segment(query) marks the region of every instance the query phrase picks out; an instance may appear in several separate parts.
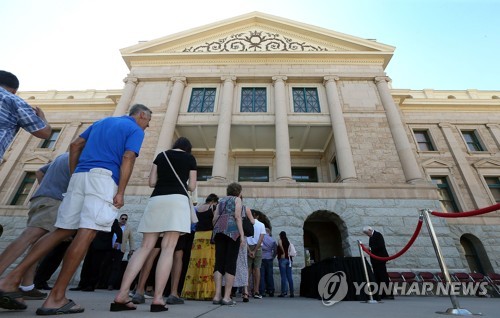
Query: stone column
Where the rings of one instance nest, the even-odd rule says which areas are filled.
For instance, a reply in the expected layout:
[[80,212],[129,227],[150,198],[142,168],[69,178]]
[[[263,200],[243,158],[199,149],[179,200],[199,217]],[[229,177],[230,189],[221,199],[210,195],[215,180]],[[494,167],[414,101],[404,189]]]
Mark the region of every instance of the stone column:
[[340,78],[336,76],[324,76],[324,82],[332,125],[333,132],[335,143],[336,154],[338,167],[341,179],[340,182],[351,182],[356,180],[357,178],[352,152],[349,140],[344,117],[337,87],[337,82]]
[[488,127],[492,134],[496,143],[497,147],[499,147],[500,149],[500,125],[498,124],[486,124],[487,128]]
[[232,119],[233,99],[235,82],[237,78],[233,76],[224,76],[220,78],[223,82],[221,106],[220,108],[216,142],[212,174],[212,179],[215,181],[227,181],[227,173],[229,152],[231,124]]
[[69,151],[69,147],[71,143],[77,134],[77,132],[79,128],[82,124],[81,122],[71,122],[70,124],[66,126],[62,132],[61,139],[62,140],[58,141],[58,145],[54,158],[59,155],[67,151]]
[[123,91],[123,93],[119,100],[118,105],[117,105],[114,113],[113,116],[121,116],[127,114],[127,112],[130,106],[138,81],[139,80],[135,77],[127,77],[123,80],[125,83],[125,87]]
[[[3,188],[4,185],[12,171],[17,164],[19,159],[26,149],[31,138],[31,134],[22,129],[18,133],[14,139],[11,145],[7,148],[3,161],[0,165],[0,188]],[[0,202],[0,204],[9,204],[6,202]],[[8,155],[7,160],[4,158]],[[7,200],[6,196],[3,200]]]
[[464,146],[462,140],[458,141],[455,137],[453,131],[453,126],[449,123],[439,123],[439,126],[442,130],[449,149],[456,163],[461,176],[466,187],[475,205],[473,208],[469,207],[462,207],[465,211],[474,209],[475,208],[483,208],[490,205],[489,199],[481,183],[477,179],[476,175],[462,150]]
[[423,177],[414,154],[412,150],[405,130],[403,124],[402,118],[397,107],[394,102],[387,83],[388,83],[389,79],[388,77],[376,77],[375,81],[383,106],[385,110],[390,129],[407,183],[411,183],[423,181]]
[[162,151],[170,148],[172,144],[176,125],[181,104],[183,94],[186,83],[186,77],[172,77],[171,80],[173,84],[172,90],[165,114],[163,123],[158,137],[158,141],[155,153],[155,155]]
[[274,76],[272,79],[274,83],[274,93],[275,115],[276,152],[276,181],[292,181],[290,150],[289,140],[288,119],[288,113],[286,105],[286,99],[285,82],[288,78],[285,76]]

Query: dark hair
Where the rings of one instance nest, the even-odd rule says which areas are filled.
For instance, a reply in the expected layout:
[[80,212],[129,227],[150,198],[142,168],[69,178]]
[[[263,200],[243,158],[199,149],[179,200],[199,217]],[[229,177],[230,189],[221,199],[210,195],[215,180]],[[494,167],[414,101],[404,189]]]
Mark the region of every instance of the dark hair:
[[285,231],[281,231],[279,234],[279,235],[282,240],[287,239],[287,236]]
[[213,193],[212,193],[208,195],[206,199],[205,203],[208,203],[213,202],[218,203],[218,199],[219,199],[217,195]]
[[172,147],[172,149],[180,149],[188,153],[191,153],[192,147],[192,146],[189,140],[185,137],[179,137],[175,142]]
[[241,194],[242,188],[240,184],[235,182],[233,182],[227,186],[227,188],[226,192],[228,196],[238,196]]
[[1,70],[0,71],[0,86],[2,86],[7,87],[12,89],[17,90],[19,86],[19,81],[17,77],[13,74],[9,72]]
[[144,112],[148,112],[150,116],[152,113],[152,112],[149,108],[142,104],[135,104],[130,108],[129,112],[129,116],[132,116],[138,114],[136,113]]
[[124,213],[120,215],[120,218],[124,216],[128,217],[128,215]]

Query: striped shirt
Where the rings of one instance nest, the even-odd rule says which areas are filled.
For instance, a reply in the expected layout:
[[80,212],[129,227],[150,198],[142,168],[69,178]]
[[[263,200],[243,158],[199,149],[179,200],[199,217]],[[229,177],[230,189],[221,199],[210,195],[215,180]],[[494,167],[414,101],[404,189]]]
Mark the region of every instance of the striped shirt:
[[32,107],[19,97],[0,87],[0,161],[2,160],[5,152],[13,140],[16,134],[21,127],[30,133],[40,130],[46,127],[46,123],[39,117],[36,114]]

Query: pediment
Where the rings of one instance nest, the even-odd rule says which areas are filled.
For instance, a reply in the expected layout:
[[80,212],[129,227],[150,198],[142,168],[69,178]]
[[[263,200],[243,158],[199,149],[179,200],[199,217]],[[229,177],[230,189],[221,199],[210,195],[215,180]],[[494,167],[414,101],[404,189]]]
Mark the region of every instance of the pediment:
[[385,68],[394,51],[394,47],[373,41],[352,36],[258,12],[253,12],[248,14],[203,26],[154,40],[141,43],[121,50],[122,56],[130,67],[132,61],[138,60],[142,57],[150,60],[154,57],[168,56],[170,58],[179,56],[198,58],[202,56],[217,56],[231,54],[271,55],[274,57],[278,54],[307,54],[314,53],[321,57],[346,54],[352,57],[376,57],[381,58]]
[[422,164],[423,167],[428,168],[450,168],[451,166],[450,164],[442,160],[430,159],[431,160],[424,161]]
[[492,159],[483,159],[473,164],[474,167],[479,168],[499,168],[500,166],[500,161]]
[[24,160],[23,163],[26,164],[30,164],[43,165],[47,164],[50,160],[50,159],[44,156],[40,155],[32,155]]

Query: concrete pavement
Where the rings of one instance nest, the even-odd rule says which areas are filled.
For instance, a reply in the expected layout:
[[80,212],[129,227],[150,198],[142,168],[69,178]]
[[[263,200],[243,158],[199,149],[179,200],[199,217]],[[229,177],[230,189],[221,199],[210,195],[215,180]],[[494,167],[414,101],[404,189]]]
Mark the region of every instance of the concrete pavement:
[[[437,311],[445,311],[452,306],[449,297],[425,296],[402,296],[376,304],[369,304],[356,301],[344,301],[328,307],[323,305],[320,300],[299,297],[291,298],[276,298],[250,299],[250,303],[242,303],[241,298],[236,298],[238,305],[231,307],[214,305],[209,301],[187,301],[182,305],[169,305],[169,311],[160,313],[150,313],[149,308],[150,300],[146,300],[146,304],[139,305],[136,311],[110,312],[109,307],[117,291],[97,290],[93,292],[74,292],[68,291],[67,295],[77,303],[86,308],[84,313],[76,314],[69,316],[76,318],[102,318],[165,317],[188,318],[217,318],[232,317],[245,318],[268,317],[305,318],[327,317],[346,318],[368,317],[401,318],[445,317],[447,316],[434,313]],[[484,317],[500,317],[500,298],[459,297],[460,306],[474,313],[481,312]],[[27,300],[28,309],[23,311],[11,311],[0,309],[0,318],[34,317],[36,309],[43,304],[42,300]]]

